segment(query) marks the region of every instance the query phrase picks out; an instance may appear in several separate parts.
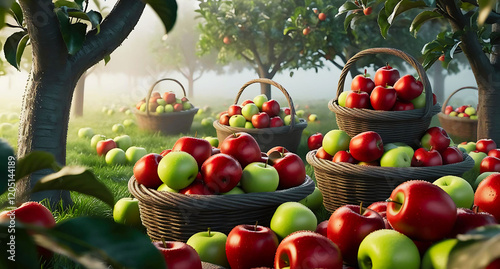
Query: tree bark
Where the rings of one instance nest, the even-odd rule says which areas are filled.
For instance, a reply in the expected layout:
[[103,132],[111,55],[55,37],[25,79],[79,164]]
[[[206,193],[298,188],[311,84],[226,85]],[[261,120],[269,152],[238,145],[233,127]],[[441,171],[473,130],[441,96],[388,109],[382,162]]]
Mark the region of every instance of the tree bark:
[[[271,95],[271,86],[270,84],[262,83],[260,84],[261,88],[261,94],[262,94],[266,95],[269,100],[272,98]],[[259,66],[258,71],[259,78],[266,78],[271,79],[274,77],[269,74],[269,72],[263,67]]]
[[433,83],[432,88],[433,92],[436,96],[436,101],[442,104],[445,100],[446,98],[444,92],[445,94],[445,85],[444,80],[445,78],[443,74],[443,67],[439,64],[435,64],[432,69],[432,73]]
[[76,86],[73,98],[73,102],[72,111],[74,117],[82,117],[83,115],[84,96],[85,84],[87,73],[85,72],[80,78],[77,83]]

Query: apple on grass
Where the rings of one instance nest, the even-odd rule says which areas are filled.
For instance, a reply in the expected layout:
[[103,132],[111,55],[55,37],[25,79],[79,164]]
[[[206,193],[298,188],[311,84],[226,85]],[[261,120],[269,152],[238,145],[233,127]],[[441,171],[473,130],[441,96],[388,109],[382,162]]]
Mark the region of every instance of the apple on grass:
[[310,194],[298,202],[306,206],[312,210],[316,210],[316,209],[320,208],[323,203],[323,196],[319,188],[315,187],[314,191]]
[[121,135],[119,136],[118,136],[113,139],[117,145],[117,147],[125,151],[131,146],[132,146],[132,140],[130,136],[128,135]]
[[290,268],[318,268],[339,269],[343,269],[343,262],[341,253],[338,247],[330,240],[326,237],[317,233],[310,231],[298,231],[284,238],[279,245],[276,252],[274,266],[275,269]]
[[125,165],[127,162],[125,151],[120,148],[113,148],[106,153],[105,160],[108,165]]
[[92,149],[96,149],[97,144],[98,142],[106,139],[106,136],[99,134],[95,134],[97,135],[94,135],[91,139],[90,145]]
[[286,202],[278,206],[271,219],[270,228],[277,234],[279,238],[284,238],[289,235],[297,231],[306,230],[315,231],[317,226],[317,219],[314,213],[309,208],[302,204],[298,202]]
[[317,114],[310,114],[308,117],[308,121],[311,122],[315,122],[319,119],[318,118]]
[[205,231],[196,233],[189,237],[186,243],[195,249],[199,256],[202,262],[205,262],[218,265],[226,268],[230,267],[226,255],[225,248],[227,237],[223,232],[211,231],[209,227],[207,231]]
[[123,122],[124,127],[128,128],[134,125],[135,125],[135,124],[134,120],[130,119],[125,119]]
[[97,155],[100,156],[105,156],[109,150],[110,150],[117,147],[117,146],[114,140],[112,139],[106,139],[97,142],[96,147]]
[[78,137],[81,138],[85,138],[89,139],[93,137],[94,136],[94,132],[92,128],[88,127],[83,127],[85,128],[80,128],[78,131]]
[[337,151],[344,150],[346,150],[345,151],[349,149],[349,145],[351,138],[345,131],[341,130],[331,130],[324,135],[322,143],[322,147],[324,151],[333,157]]
[[439,178],[432,183],[438,186],[448,193],[453,200],[457,208],[465,208],[469,209],[472,207],[474,200],[474,191],[470,184],[466,180],[462,178],[457,176],[453,176],[449,175],[450,176],[444,176]]
[[277,170],[272,166],[265,163],[257,162],[248,164],[243,170],[240,182],[242,190],[247,193],[254,192],[274,192],[278,187],[280,178]]
[[138,183],[143,185],[149,188],[157,188],[163,184],[158,174],[158,166],[163,156],[155,153],[151,153],[145,155],[138,160],[135,164],[133,168],[133,173],[135,178]]
[[187,244],[182,242],[176,241],[156,241],[151,243],[162,253],[168,269],[183,269],[187,268],[192,269],[202,269],[202,265],[201,260],[198,254],[194,248]]
[[420,260],[421,262],[419,251],[413,241],[405,235],[397,231],[388,229],[381,229],[368,234],[360,244],[357,258],[360,269],[382,268],[387,269],[399,269],[403,268],[408,269],[420,269]]
[[115,124],[112,127],[112,131],[115,133],[123,133],[125,130],[125,126],[124,128],[123,124],[119,123]]
[[139,200],[133,198],[125,197],[118,200],[115,204],[113,210],[113,218],[116,223],[119,223],[134,227],[140,228],[143,227],[140,216],[139,204]]
[[178,190],[182,189],[190,185],[195,179],[198,174],[198,165],[195,158],[187,152],[179,151],[173,151],[163,157],[158,164],[158,174],[161,181],[173,189]]
[[147,154],[148,154],[146,149],[142,147],[132,146],[128,148],[125,153],[127,161],[130,164],[134,164],[141,158]]

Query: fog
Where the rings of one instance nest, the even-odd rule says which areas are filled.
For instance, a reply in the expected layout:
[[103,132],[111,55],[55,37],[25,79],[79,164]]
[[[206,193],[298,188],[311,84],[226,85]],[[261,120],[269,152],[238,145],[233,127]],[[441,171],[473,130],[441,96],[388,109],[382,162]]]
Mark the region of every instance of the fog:
[[[121,46],[111,55],[111,60],[106,67],[102,61],[87,77],[85,87],[85,103],[93,103],[105,100],[114,100],[119,104],[127,104],[132,105],[145,96],[150,86],[157,80],[163,77],[176,78],[186,86],[188,81],[178,73],[170,70],[166,70],[156,64],[151,53],[151,40],[155,38],[162,39],[164,32],[160,21],[148,5],[134,30]],[[315,100],[320,99],[329,100],[335,97],[340,71],[332,65],[327,64],[325,68],[321,69],[317,73],[313,70],[296,70],[294,76],[290,78],[288,70],[276,75],[273,80],[283,85],[288,91],[297,104],[300,100]],[[213,72],[206,72],[194,85],[194,100],[202,100],[208,98],[222,98],[233,99],[237,92],[244,83],[258,77],[253,70],[246,70],[240,73],[218,75]],[[8,75],[0,77],[0,94],[3,100],[8,99],[4,108],[19,108],[28,76],[26,71],[19,72],[11,68]],[[447,75],[445,79],[445,97],[460,86],[476,86],[471,70],[467,69],[456,75]],[[255,85],[247,91],[250,97],[259,93],[259,87]],[[177,1],[181,9],[186,8],[186,1]],[[345,84],[350,85],[349,78]],[[277,90],[272,93],[278,94]],[[187,2],[193,4],[192,0]]]

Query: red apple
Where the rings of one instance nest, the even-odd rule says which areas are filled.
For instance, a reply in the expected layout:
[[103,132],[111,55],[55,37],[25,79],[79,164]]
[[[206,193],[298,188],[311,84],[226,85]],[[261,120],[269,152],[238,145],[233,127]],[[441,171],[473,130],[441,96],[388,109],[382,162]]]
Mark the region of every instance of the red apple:
[[367,131],[358,134],[351,138],[349,145],[349,150],[351,154],[356,160],[366,162],[371,162],[379,159],[383,155],[384,151],[383,144],[381,136],[377,133],[372,131]]
[[163,96],[163,98],[166,102],[168,104],[174,104],[176,102],[176,98],[175,93],[174,93],[170,91],[171,92],[165,92]]
[[426,241],[434,241],[442,239],[451,232],[457,216],[455,203],[450,196],[440,187],[429,182],[421,180],[411,180],[403,183],[396,187],[390,195],[386,213],[389,222],[393,229],[402,233],[415,240]]
[[290,115],[291,113],[291,109],[287,107],[286,107],[282,108],[282,109],[285,115]]
[[351,83],[351,90],[354,91],[362,91],[366,92],[370,94],[374,88],[375,86],[374,82],[373,81],[367,74],[366,68],[365,71],[364,75],[358,75],[354,77]]
[[248,99],[244,100],[241,104],[241,107],[245,106],[245,105],[250,103],[254,103],[252,100]]
[[423,148],[419,148],[415,151],[411,161],[411,166],[414,167],[421,167],[436,166],[443,165],[443,160],[441,155],[438,151],[433,149],[431,150],[427,150]]
[[183,110],[183,104],[179,103],[175,103],[177,104],[174,104],[174,110],[175,112],[179,112]]
[[161,154],[150,153],[140,158],[135,164],[133,168],[133,173],[136,180],[139,184],[142,184],[147,187],[156,189],[163,183],[159,177],[158,172],[158,165],[163,157]]
[[448,115],[453,111],[453,107],[451,105],[447,105],[445,108],[445,114]]
[[171,149],[167,149],[163,150],[160,154],[161,156],[165,156],[166,155],[172,151]]
[[230,117],[228,113],[224,113],[220,115],[219,119],[219,123],[225,125],[229,126],[229,121]]
[[376,212],[383,218],[386,230],[387,229],[392,229],[392,228],[389,223],[386,216],[387,204],[389,202],[383,201],[378,201],[380,202],[375,202],[373,203],[369,206],[367,208],[375,211]]
[[238,132],[230,135],[223,140],[219,147],[222,153],[228,154],[235,158],[241,164],[242,168],[249,164],[253,162],[259,162],[261,159],[261,151],[259,146],[256,140],[250,135],[246,133],[242,132]]
[[205,160],[209,158],[212,154],[212,147],[210,143],[205,139],[197,138],[195,137],[185,136],[178,139],[172,147],[172,151],[183,151],[188,153],[194,157],[198,164],[199,169]]
[[96,147],[96,149],[98,156],[105,156],[108,151],[114,148],[117,148],[117,146],[116,142],[112,139],[105,139],[107,140],[102,140],[97,142]]
[[487,212],[491,214],[496,218],[497,222],[500,222],[500,174],[493,174],[488,176],[480,182],[476,190],[474,198],[474,205],[477,206],[479,211],[483,212]]
[[414,108],[414,107],[413,103],[405,101],[399,100],[397,100],[394,105],[392,109],[392,111],[402,111],[413,110]]
[[260,112],[260,113],[253,115],[251,120],[252,124],[254,127],[259,129],[264,128],[268,128],[270,124],[270,119],[268,114],[264,112]]
[[432,95],[433,99],[432,97],[433,101],[433,105],[436,105],[437,103],[437,96],[433,93]]
[[272,148],[268,150],[269,151],[265,154],[268,156],[273,152],[276,151],[282,154],[290,152],[284,147],[282,146],[276,146]]
[[373,90],[370,95],[370,103],[373,109],[378,110],[389,111],[393,108],[395,104],[397,99],[397,95],[395,89],[391,87],[376,86]]
[[320,147],[317,151],[316,153],[316,157],[319,158],[327,160],[332,160],[333,158],[333,156],[327,153],[323,148],[324,147]]
[[233,116],[234,115],[241,115],[242,113],[242,106],[238,105],[230,105],[228,109],[228,113],[229,117]]
[[268,101],[267,101],[262,104],[262,112],[268,113],[269,117],[273,117],[278,116],[281,110],[280,107],[279,103],[276,100],[272,99]]
[[336,209],[330,217],[327,230],[327,235],[330,240],[338,246],[340,250],[345,263],[352,265],[357,265],[357,255],[359,246],[362,240],[369,234],[374,231],[385,228],[383,218],[376,212],[372,210],[366,210],[356,205],[345,205]]
[[345,105],[345,107],[352,108],[357,108],[361,109],[365,108],[366,109],[370,108],[370,100],[369,95],[367,92],[361,91],[355,91],[357,92],[351,91],[353,92],[349,92],[346,98]]
[[306,172],[304,163],[298,155],[294,153],[289,152],[282,154],[280,158],[270,160],[273,167],[277,170],[279,177],[279,182],[278,189],[285,189],[301,185],[305,180],[306,176]]
[[423,86],[421,82],[416,80],[414,76],[410,75],[406,75],[398,79],[394,85],[394,88],[397,93],[398,98],[402,100],[409,101],[410,101],[416,98],[422,94],[423,90]]
[[456,108],[455,111],[458,113],[464,113],[465,109],[470,106],[467,105],[463,105],[461,106]]
[[242,174],[242,168],[239,162],[231,156],[226,154],[221,153],[212,156],[207,159],[203,164],[201,168],[201,173],[205,184],[216,193],[224,193],[229,191],[235,187],[239,182],[241,178]]
[[476,150],[482,152],[487,153],[487,155],[490,150],[497,148],[497,146],[494,140],[490,139],[479,139],[476,143]]
[[276,235],[270,228],[258,225],[238,225],[232,229],[228,235],[226,243],[226,254],[229,264],[232,269],[243,269],[261,267],[273,267],[274,257],[279,243]]
[[289,235],[282,240],[277,249],[274,264],[274,269],[280,269],[286,267],[299,269],[312,268],[337,269],[343,269],[343,260],[338,246],[336,245],[326,237],[317,233],[310,231],[299,231]]
[[313,150],[318,149],[322,146],[323,136],[321,133],[317,132],[317,133],[310,135],[307,142],[309,150]]
[[494,148],[496,149],[492,149],[488,151],[487,155],[490,156],[500,158],[500,148]]
[[463,158],[462,151],[461,151],[456,147],[447,147],[441,154],[441,156],[443,161],[443,165],[449,164],[462,162],[463,160]]
[[318,224],[316,229],[315,232],[320,234],[326,237],[327,237],[327,229],[329,220],[324,220]]
[[375,74],[374,79],[375,86],[382,86],[384,87],[389,86],[393,86],[400,77],[399,71],[397,69],[393,68],[387,64],[387,65],[378,69]]
[[447,237],[450,238],[455,238],[459,234],[464,234],[471,230],[482,226],[489,225],[497,224],[498,222],[492,214],[484,212],[475,212],[472,210],[464,208],[457,208],[457,218],[454,225],[453,229]]
[[213,190],[214,189],[208,187],[203,181],[203,180],[197,178],[197,179],[192,182],[191,184],[184,188],[179,190],[179,193],[187,195],[212,195],[217,193]]
[[341,150],[342,151],[337,151],[331,160],[334,162],[345,162],[354,164],[357,163],[357,162],[349,152]]
[[487,157],[483,158],[480,164],[480,174],[486,172],[500,172],[500,158],[495,157],[491,156],[485,156]]
[[436,126],[434,127],[428,128],[424,134],[421,139],[421,146],[426,149],[428,150],[430,149],[434,149],[440,152],[441,152],[447,148],[450,144],[451,140],[445,129],[441,127]]
[[164,242],[158,241],[152,243],[163,255],[168,269],[183,269],[187,268],[194,269],[202,269],[202,264],[199,256],[195,249],[185,243],[176,241],[166,241]]
[[282,117],[276,116],[271,118],[270,117],[270,122],[269,127],[280,127],[284,125],[283,119],[280,118]]

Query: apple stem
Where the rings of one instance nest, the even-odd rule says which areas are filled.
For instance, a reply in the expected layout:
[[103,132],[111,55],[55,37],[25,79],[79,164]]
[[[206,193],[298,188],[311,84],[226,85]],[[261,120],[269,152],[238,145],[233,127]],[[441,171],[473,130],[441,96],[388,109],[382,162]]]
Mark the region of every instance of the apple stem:
[[473,212],[476,214],[478,213],[479,209],[480,208],[476,205],[475,204],[472,208]]
[[254,226],[254,231],[256,231],[257,230],[258,222],[257,220]]
[[196,130],[194,137],[196,138],[197,136],[197,132]]
[[403,204],[397,201],[391,200],[393,199],[388,198],[387,200],[386,198],[386,202],[391,202],[395,203],[399,205],[401,205]]
[[161,237],[161,241],[162,241],[164,249],[165,248],[167,248],[166,242],[164,237]]
[[208,230],[208,235],[210,238],[211,234],[211,230],[209,226],[207,230]]
[[363,215],[363,206],[362,208],[363,202],[361,202],[360,205],[360,210],[359,214],[362,215]]

